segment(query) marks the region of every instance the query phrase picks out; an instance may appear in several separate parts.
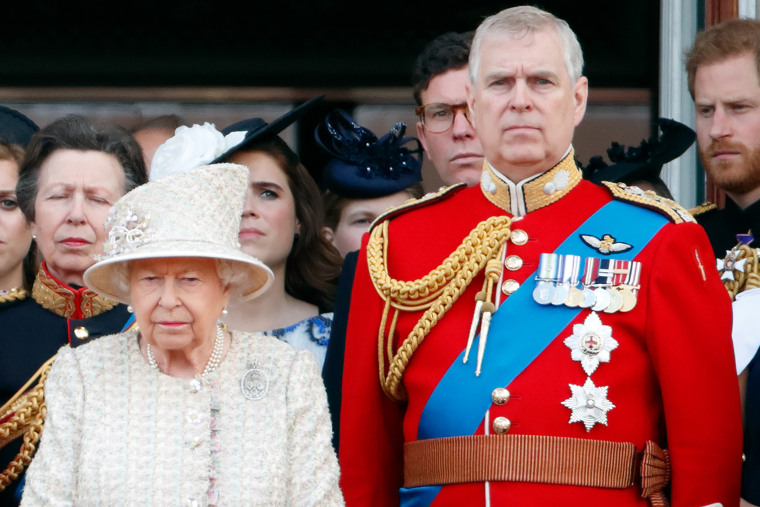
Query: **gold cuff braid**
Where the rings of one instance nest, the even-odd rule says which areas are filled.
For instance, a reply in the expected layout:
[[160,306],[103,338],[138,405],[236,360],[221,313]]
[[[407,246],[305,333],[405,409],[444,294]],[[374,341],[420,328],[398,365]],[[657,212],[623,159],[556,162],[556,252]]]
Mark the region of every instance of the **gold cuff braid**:
[[[395,401],[404,401],[406,397],[401,381],[405,369],[413,354],[426,336],[491,259],[496,258],[510,236],[511,218],[504,216],[496,216],[479,223],[453,252],[436,268],[422,278],[412,281],[402,281],[391,278],[387,268],[388,230],[388,220],[371,232],[367,248],[367,260],[371,279],[377,292],[386,303],[378,333],[378,350],[380,382],[385,394]],[[394,338],[399,311],[423,311],[423,315],[394,354]],[[388,328],[388,318],[392,307],[395,311]],[[387,374],[385,367],[386,357],[388,362]]]

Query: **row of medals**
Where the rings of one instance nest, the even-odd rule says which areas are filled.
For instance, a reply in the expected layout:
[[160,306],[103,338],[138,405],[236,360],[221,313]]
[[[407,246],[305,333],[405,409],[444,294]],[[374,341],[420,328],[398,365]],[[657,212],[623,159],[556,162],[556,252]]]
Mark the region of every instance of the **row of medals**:
[[[639,262],[635,261],[614,261],[606,259],[588,258],[582,284],[579,279],[580,257],[576,255],[550,254],[542,254],[536,279],[537,283],[532,295],[536,302],[543,305],[564,305],[570,307],[589,308],[594,311],[607,313],[628,312],[637,305]],[[598,277],[600,264],[608,265],[618,263],[617,276]],[[614,283],[615,278],[634,283]]]

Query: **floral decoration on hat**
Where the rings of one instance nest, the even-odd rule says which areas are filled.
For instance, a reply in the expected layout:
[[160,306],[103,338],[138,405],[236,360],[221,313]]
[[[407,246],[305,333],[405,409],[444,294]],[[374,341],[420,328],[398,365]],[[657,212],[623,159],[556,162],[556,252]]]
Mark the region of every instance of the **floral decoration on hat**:
[[212,124],[207,122],[202,125],[196,124],[190,127],[181,126],[176,129],[174,135],[158,147],[151,162],[150,173],[150,181],[156,180],[171,174],[184,171],[205,165],[210,163],[226,152],[241,143],[245,137],[245,132],[232,132],[225,136]]

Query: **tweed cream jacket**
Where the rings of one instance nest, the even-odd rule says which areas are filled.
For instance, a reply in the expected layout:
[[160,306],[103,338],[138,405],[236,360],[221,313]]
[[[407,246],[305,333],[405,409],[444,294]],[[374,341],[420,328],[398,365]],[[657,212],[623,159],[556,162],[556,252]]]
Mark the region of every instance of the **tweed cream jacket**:
[[[62,347],[51,370],[45,388],[47,415],[39,449],[28,470],[22,505],[132,506],[217,505],[235,506],[260,505],[343,505],[337,460],[331,445],[331,425],[322,381],[313,355],[265,335],[233,332],[229,351],[218,369],[201,382],[167,376],[150,367],[139,351],[136,331],[104,337],[75,349]],[[240,380],[251,370],[259,391],[246,390],[252,399],[246,397]]]

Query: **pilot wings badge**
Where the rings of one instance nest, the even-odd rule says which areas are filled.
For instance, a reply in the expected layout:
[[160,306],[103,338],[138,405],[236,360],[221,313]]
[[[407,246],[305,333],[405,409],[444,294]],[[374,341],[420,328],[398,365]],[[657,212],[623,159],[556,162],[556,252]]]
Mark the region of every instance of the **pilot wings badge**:
[[608,234],[604,234],[600,239],[592,235],[581,234],[580,236],[583,242],[601,254],[607,255],[624,252],[632,248],[632,245],[625,243],[616,241],[616,239]]

